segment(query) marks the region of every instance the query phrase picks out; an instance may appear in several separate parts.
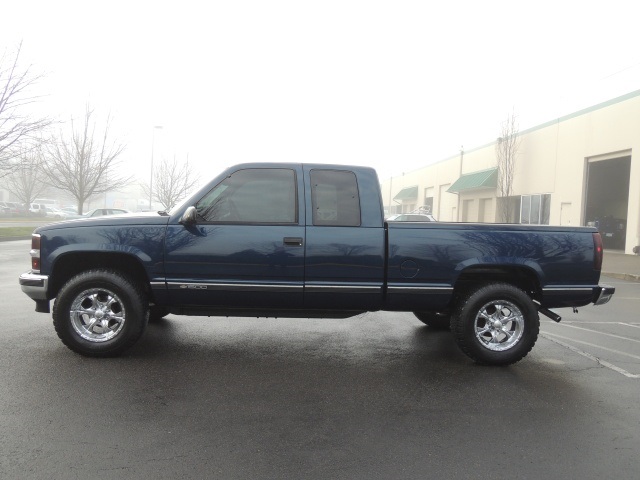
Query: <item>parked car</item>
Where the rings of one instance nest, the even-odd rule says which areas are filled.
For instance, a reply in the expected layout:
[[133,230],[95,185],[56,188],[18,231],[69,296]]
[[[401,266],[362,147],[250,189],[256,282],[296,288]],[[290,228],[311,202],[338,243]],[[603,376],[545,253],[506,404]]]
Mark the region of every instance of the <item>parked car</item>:
[[29,212],[33,215],[41,217],[46,217],[47,209],[51,207],[51,205],[36,203],[32,203],[29,208]]
[[10,210],[10,215],[13,217],[24,217],[28,216],[29,212],[28,207],[23,204],[16,202],[5,202]]
[[90,211],[84,214],[84,217],[93,217],[109,215],[122,215],[120,214],[132,213],[129,211],[124,209],[108,208],[98,208]]
[[410,213],[406,214],[399,214],[393,215],[387,218],[387,221],[399,221],[420,222],[435,222],[436,220],[434,216],[429,214],[419,214]]
[[621,219],[610,216],[605,216],[595,220],[594,225],[598,230],[602,236],[604,247],[611,249],[624,249],[627,227],[627,223],[625,219]]
[[53,207],[48,207],[45,212],[47,217],[51,218],[60,219],[66,219],[81,218],[81,216],[77,214],[63,210]]
[[2,201],[0,201],[0,216],[6,217],[11,215],[10,207],[8,206],[6,202]]

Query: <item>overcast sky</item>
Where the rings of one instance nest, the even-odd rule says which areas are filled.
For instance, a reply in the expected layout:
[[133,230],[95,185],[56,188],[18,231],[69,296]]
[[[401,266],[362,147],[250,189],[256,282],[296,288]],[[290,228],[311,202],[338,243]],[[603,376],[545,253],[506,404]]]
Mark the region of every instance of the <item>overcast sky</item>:
[[103,116],[110,112],[115,119],[116,134],[129,145],[122,159],[144,178],[149,172],[153,125],[164,126],[156,135],[156,156],[188,158],[207,179],[228,165],[248,161],[347,163],[375,166],[382,180],[457,154],[461,146],[468,150],[496,139],[501,121],[514,109],[524,129],[640,88],[640,41],[638,35],[639,1],[624,1],[390,1],[174,1],[17,1],[3,3],[0,43],[9,52],[22,41],[21,63],[46,74],[38,88],[47,96],[37,108],[61,119],[80,114],[88,101]]

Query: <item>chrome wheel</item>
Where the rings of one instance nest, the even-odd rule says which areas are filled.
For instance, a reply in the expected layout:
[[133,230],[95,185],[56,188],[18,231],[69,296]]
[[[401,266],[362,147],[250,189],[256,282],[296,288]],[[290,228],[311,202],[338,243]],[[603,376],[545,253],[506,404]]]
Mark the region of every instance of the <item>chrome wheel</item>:
[[484,348],[493,351],[505,351],[515,346],[520,340],[524,331],[525,321],[524,316],[518,307],[509,301],[501,300],[496,300],[485,304],[477,313],[474,324],[476,338]]
[[505,366],[510,365],[524,358],[533,347],[537,339],[539,331],[539,317],[535,303],[527,293],[516,286],[500,282],[477,286],[459,297],[451,318],[451,330],[458,345],[465,354],[480,364]]
[[121,332],[125,325],[126,313],[123,303],[116,294],[103,288],[93,288],[83,291],[75,297],[71,304],[70,311],[70,317],[73,328],[81,337],[89,341],[98,343],[105,342],[115,337]]
[[91,357],[113,357],[122,353],[133,345],[142,335],[147,324],[149,313],[149,299],[141,286],[124,272],[102,268],[97,268],[79,273],[68,280],[58,292],[53,308],[53,323],[57,334],[64,344],[76,353]]

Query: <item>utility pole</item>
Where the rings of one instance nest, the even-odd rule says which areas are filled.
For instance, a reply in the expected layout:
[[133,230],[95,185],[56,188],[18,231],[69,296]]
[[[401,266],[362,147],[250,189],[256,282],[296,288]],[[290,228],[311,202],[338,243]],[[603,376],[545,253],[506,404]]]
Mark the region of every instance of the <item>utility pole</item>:
[[[460,150],[460,161],[459,174],[459,178],[462,176],[463,168],[464,149],[463,145],[461,145]],[[459,192],[457,193],[458,197],[457,204],[456,221],[459,222],[461,214],[460,216],[461,201],[460,196],[461,198],[461,193]]]

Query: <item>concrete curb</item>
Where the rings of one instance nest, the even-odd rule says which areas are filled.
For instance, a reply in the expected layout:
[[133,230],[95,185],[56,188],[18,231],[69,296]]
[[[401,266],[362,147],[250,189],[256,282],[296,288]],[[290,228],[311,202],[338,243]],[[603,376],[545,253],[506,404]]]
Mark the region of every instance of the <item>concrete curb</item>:
[[640,282],[640,275],[632,274],[620,273],[606,272],[602,272],[601,275],[604,276],[612,278],[620,279],[628,281]]

